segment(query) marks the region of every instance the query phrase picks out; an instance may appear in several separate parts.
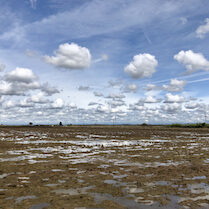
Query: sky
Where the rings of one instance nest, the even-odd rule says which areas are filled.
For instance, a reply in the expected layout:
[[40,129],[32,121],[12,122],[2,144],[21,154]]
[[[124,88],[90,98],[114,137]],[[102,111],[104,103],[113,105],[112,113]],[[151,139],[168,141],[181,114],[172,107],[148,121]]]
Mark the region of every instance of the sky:
[[209,0],[113,0],[109,1],[93,0],[1,0],[0,5],[0,118],[0,124],[27,124],[31,122],[35,124],[57,124],[61,121],[65,124],[137,124],[143,123],[156,124],[185,123],[199,123],[209,121],[209,8]]

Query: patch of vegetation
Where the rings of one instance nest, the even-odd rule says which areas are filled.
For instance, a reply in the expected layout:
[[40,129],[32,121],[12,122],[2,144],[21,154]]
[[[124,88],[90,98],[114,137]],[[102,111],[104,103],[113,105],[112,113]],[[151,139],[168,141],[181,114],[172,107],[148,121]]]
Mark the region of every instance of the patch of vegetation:
[[209,126],[209,124],[203,123],[188,124],[182,124],[174,123],[176,124],[167,125],[170,127],[186,128],[208,128]]
[[142,123],[141,126],[148,126],[148,124],[144,123]]

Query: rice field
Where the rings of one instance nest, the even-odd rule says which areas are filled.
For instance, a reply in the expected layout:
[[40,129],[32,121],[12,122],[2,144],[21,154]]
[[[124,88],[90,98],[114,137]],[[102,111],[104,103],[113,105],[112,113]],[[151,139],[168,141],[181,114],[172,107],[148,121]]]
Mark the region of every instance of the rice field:
[[209,129],[203,128],[175,128],[160,126],[76,126],[60,127],[56,126],[10,127],[0,127],[0,209],[7,209],[100,209],[141,209],[156,209],[160,208],[167,209],[180,208],[209,208]]

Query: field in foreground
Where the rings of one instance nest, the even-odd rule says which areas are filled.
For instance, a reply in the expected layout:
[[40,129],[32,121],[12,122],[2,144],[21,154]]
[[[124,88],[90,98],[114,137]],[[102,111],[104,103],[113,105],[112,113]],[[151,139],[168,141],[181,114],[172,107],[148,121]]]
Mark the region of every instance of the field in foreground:
[[53,209],[98,209],[127,208],[134,209],[141,208],[146,209],[169,208],[209,208],[209,136],[208,129],[187,129],[181,128],[129,126],[71,126],[69,127],[0,127],[0,209],[7,209]]

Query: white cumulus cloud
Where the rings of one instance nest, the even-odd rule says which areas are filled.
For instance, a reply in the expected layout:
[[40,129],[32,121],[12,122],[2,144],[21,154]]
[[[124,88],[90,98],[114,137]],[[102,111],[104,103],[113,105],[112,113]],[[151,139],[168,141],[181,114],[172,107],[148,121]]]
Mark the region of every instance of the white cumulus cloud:
[[5,81],[1,81],[0,84],[0,94],[3,95],[12,95],[13,93],[13,89],[11,84]]
[[125,98],[125,95],[118,93],[113,93],[109,94],[106,98],[111,99],[121,99]]
[[187,73],[191,73],[195,72],[199,70],[203,70],[208,71],[209,69],[209,61],[205,58],[203,54],[199,53],[196,53],[191,50],[185,51],[181,50],[178,54],[174,55],[174,59],[185,66],[187,70]]
[[26,91],[31,90],[40,89],[40,84],[37,79],[37,77],[32,71],[32,70],[24,68],[16,68],[16,69],[12,71],[5,74],[2,78],[3,78],[0,82],[0,94],[3,95],[24,95]]
[[163,111],[164,111],[169,114],[174,114],[178,112],[181,112],[182,108],[181,104],[177,103],[171,103],[173,104],[168,104],[164,105],[161,107]]
[[185,108],[190,109],[195,109],[201,106],[200,105],[200,104],[196,102],[191,102],[187,104],[186,103]]
[[145,88],[146,91],[150,91],[159,90],[160,88],[160,87],[154,84],[147,84]]
[[10,72],[6,75],[6,80],[12,82],[17,82],[30,83],[37,79],[36,75],[33,73],[31,69],[23,68],[21,68],[17,67],[16,69]]
[[30,96],[32,97],[28,99],[29,104],[30,102],[35,103],[44,104],[49,102],[49,101],[45,96],[43,92],[38,92],[40,93]]
[[197,37],[202,38],[204,38],[205,34],[209,33],[209,18],[206,18],[205,20],[205,24],[203,25],[201,25],[197,28],[196,33]]
[[164,102],[165,103],[181,103],[185,102],[185,98],[182,96],[178,95],[174,95],[170,93],[169,93],[165,95],[166,99]]
[[136,93],[138,90],[138,86],[135,84],[130,84],[126,86],[125,87],[123,91],[123,92],[128,93]]
[[64,43],[66,44],[61,44],[58,49],[54,53],[55,56],[45,56],[45,61],[48,63],[53,65],[57,67],[68,69],[83,69],[89,67],[91,63],[91,56],[90,52],[87,48],[83,47],[80,46],[74,43],[68,44],[70,43]]
[[144,53],[146,54],[139,54],[134,56],[132,61],[125,67],[124,71],[129,74],[132,78],[142,78],[151,77],[154,72],[155,74],[156,70],[157,69],[155,69],[158,64],[158,62],[153,55]]
[[182,91],[185,85],[186,85],[186,81],[174,79],[171,79],[170,84],[168,85],[163,85],[163,89],[169,91],[173,92],[177,92]]
[[154,97],[149,95],[150,96],[148,96],[145,98],[140,99],[138,102],[138,104],[149,103],[157,103],[161,102],[161,99],[158,99]]
[[52,86],[51,86],[47,83],[40,83],[39,79],[38,78],[31,69],[17,67],[13,70],[9,72],[6,72],[2,77],[0,81],[0,95],[8,95],[12,96],[12,95],[16,96],[25,95],[29,90],[34,91],[38,90],[42,92],[42,94],[45,94],[45,96],[50,96],[57,93],[61,92],[56,88]]
[[60,98],[58,98],[53,102],[52,107],[52,108],[59,109],[64,107],[64,103],[62,99]]

